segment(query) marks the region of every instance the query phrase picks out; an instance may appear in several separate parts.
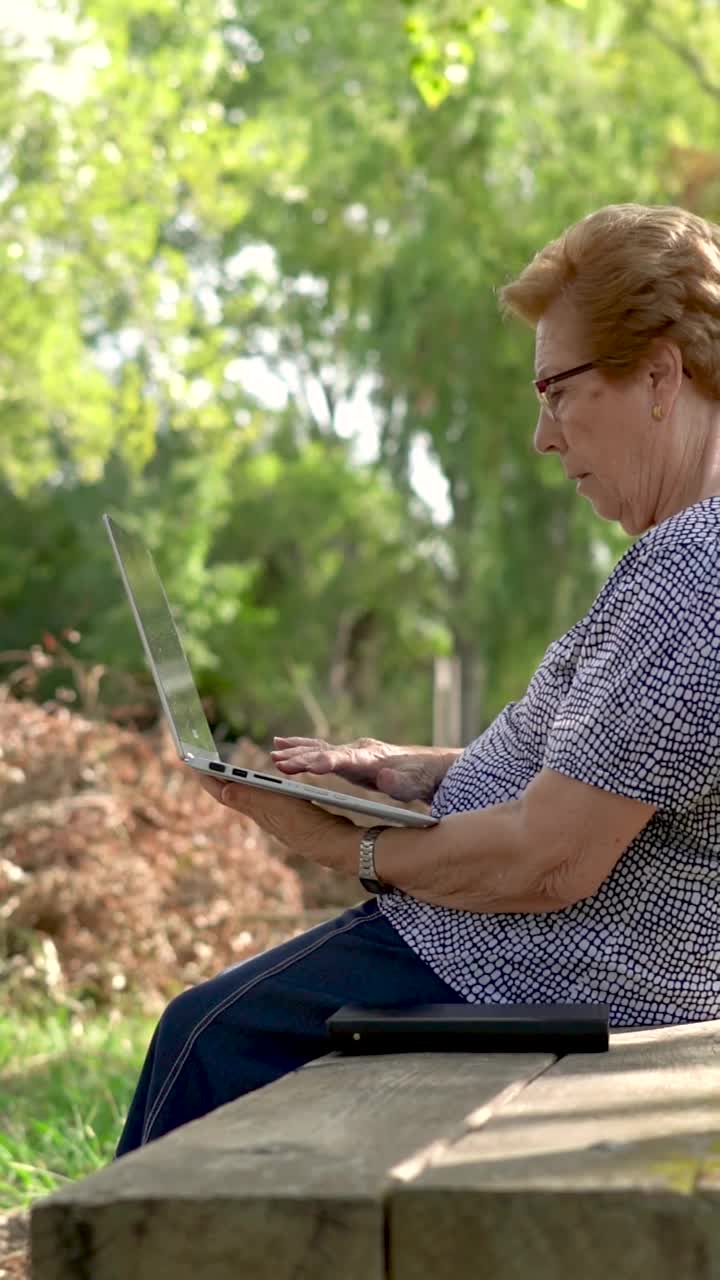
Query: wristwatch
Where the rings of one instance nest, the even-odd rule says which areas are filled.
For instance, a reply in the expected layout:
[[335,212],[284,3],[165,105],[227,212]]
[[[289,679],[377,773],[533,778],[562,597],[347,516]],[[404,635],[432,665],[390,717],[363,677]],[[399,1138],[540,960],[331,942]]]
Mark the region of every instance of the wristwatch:
[[380,880],[377,876],[374,858],[374,848],[376,840],[381,833],[389,828],[385,826],[375,826],[365,830],[360,841],[359,862],[359,869],[358,873],[360,882],[367,892],[378,894],[390,891],[391,887]]

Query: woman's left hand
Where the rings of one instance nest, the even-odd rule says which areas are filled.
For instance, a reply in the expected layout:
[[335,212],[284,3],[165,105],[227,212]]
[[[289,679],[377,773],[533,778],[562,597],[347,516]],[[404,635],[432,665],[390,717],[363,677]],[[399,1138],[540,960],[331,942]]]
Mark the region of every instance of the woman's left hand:
[[196,775],[201,786],[215,799],[227,807],[245,815],[290,850],[319,864],[350,875],[357,875],[357,859],[361,830],[348,819],[331,814],[310,802],[256,787],[227,783],[207,775]]

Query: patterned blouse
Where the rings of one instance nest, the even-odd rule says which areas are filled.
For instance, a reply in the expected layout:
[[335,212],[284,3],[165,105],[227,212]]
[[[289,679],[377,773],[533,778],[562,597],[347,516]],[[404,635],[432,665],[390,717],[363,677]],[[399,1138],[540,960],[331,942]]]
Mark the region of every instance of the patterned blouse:
[[608,1003],[613,1026],[651,1025],[720,1018],[720,495],[683,509],[642,535],[622,557],[586,615],[548,649],[522,700],[510,703],[451,767],[436,794],[432,811],[438,816],[490,806],[517,797],[544,766],[601,789],[657,805],[656,814],[629,846],[596,894],[558,911],[543,913],[477,913],[423,903],[398,890],[380,897],[379,906],[395,929],[435,973],[470,1002]]

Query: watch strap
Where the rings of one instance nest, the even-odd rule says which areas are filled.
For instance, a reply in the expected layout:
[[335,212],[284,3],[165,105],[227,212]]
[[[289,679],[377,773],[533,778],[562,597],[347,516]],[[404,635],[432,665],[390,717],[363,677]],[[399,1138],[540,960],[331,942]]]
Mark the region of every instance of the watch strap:
[[360,841],[359,864],[358,874],[360,882],[365,890],[370,893],[379,894],[390,890],[390,886],[381,881],[378,877],[375,865],[374,853],[375,843],[379,835],[389,828],[385,826],[374,826],[364,831]]

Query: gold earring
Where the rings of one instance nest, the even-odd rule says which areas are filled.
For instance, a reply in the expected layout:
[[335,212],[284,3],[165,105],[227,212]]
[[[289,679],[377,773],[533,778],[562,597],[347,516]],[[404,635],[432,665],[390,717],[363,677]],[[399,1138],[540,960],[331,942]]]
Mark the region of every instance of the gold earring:
[[661,405],[655,404],[652,408],[652,416],[657,422],[663,418],[663,409]]

